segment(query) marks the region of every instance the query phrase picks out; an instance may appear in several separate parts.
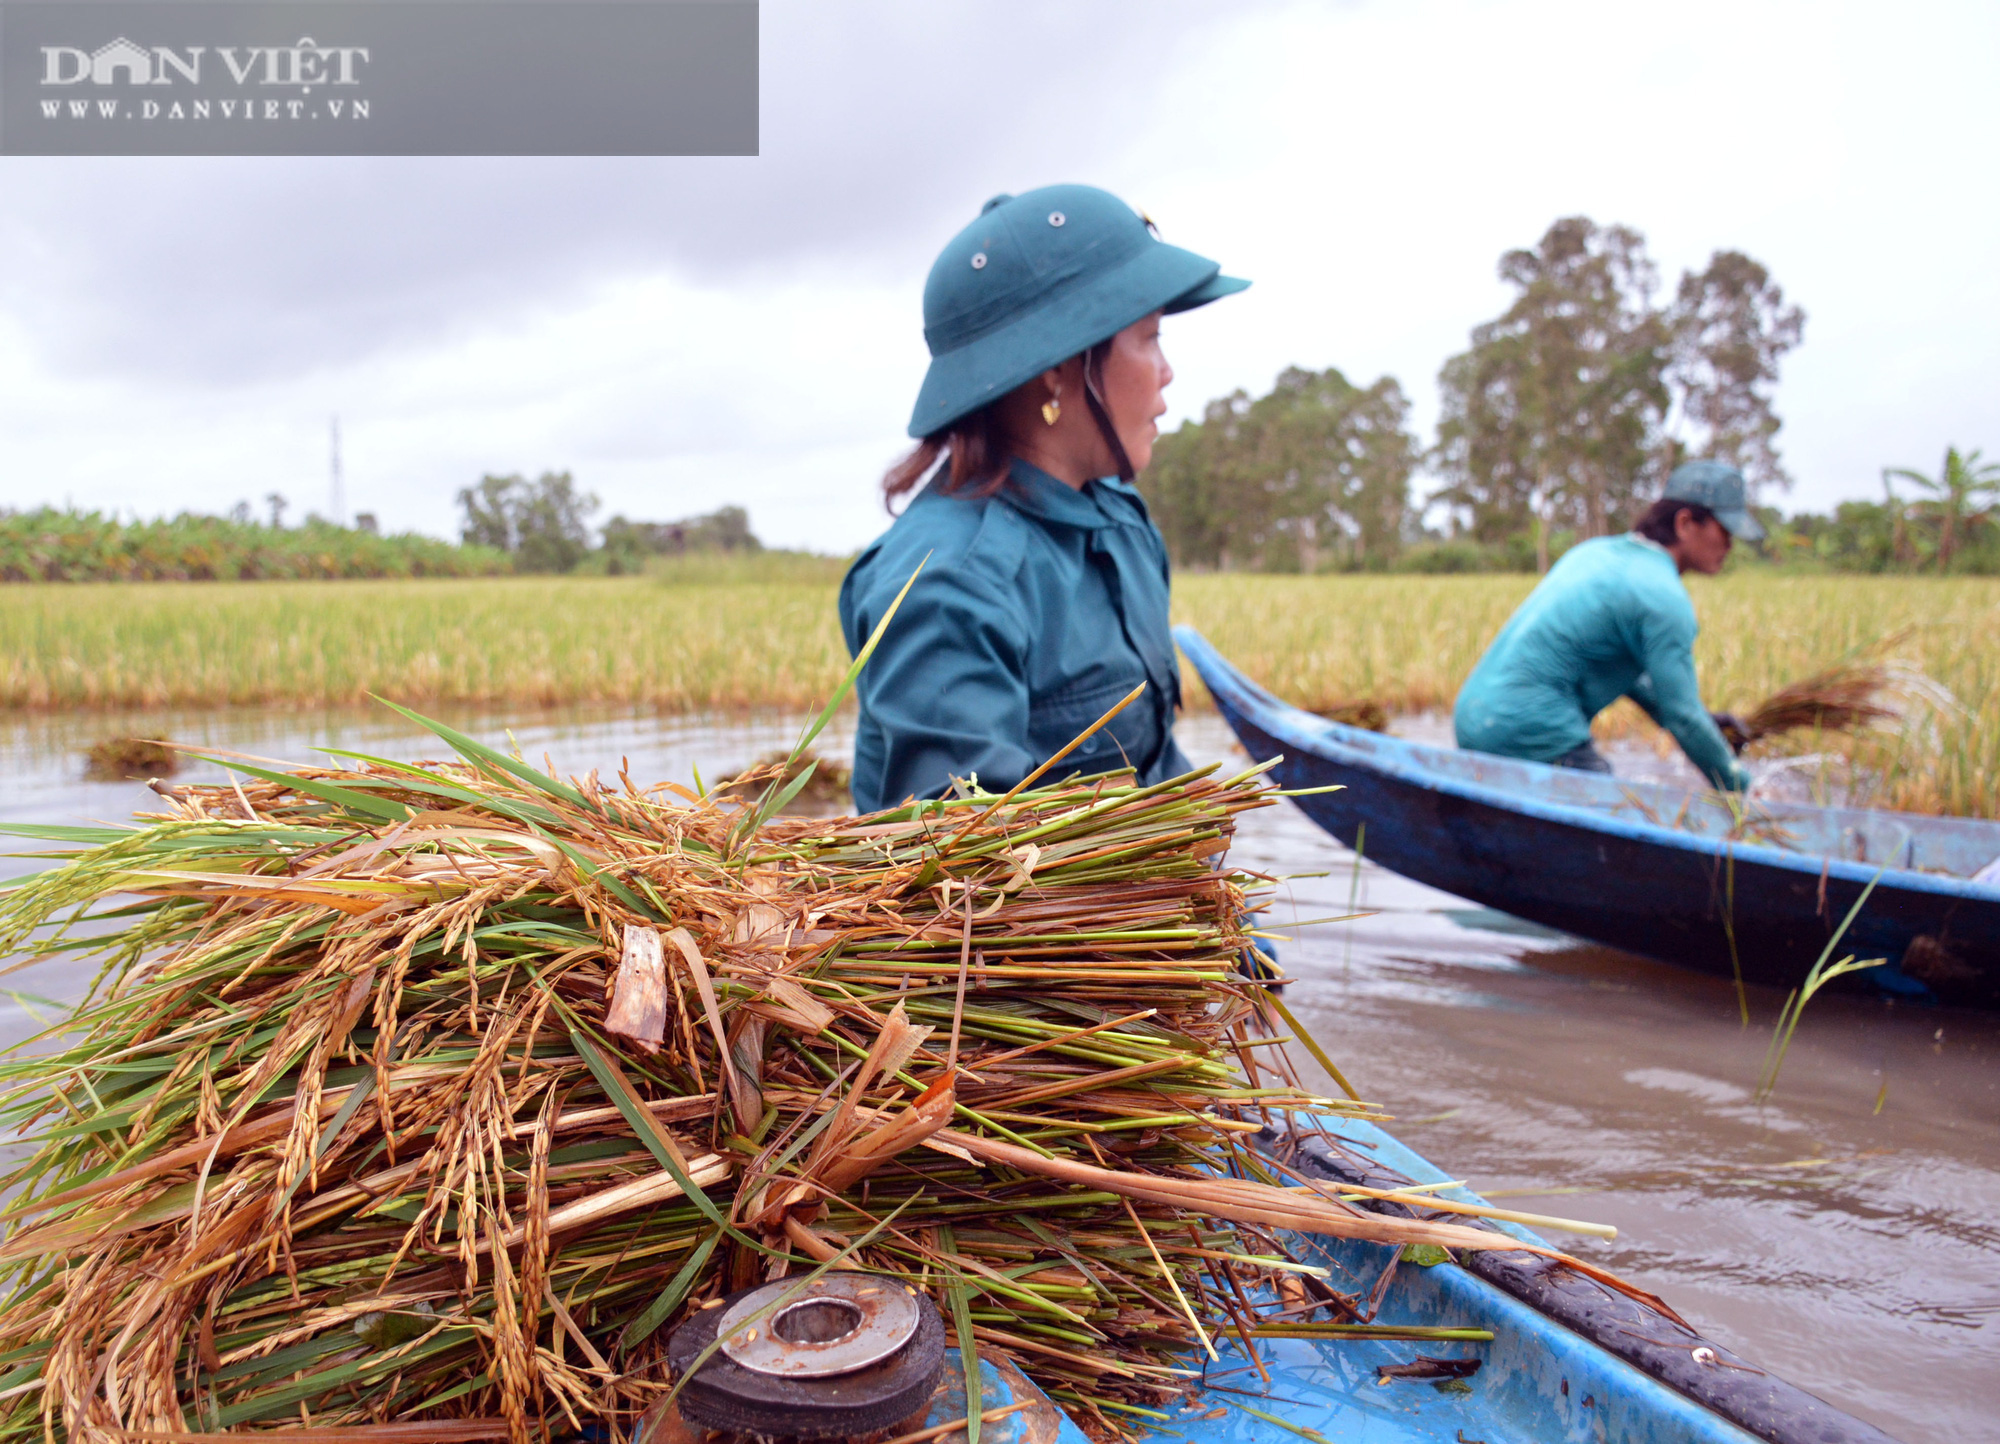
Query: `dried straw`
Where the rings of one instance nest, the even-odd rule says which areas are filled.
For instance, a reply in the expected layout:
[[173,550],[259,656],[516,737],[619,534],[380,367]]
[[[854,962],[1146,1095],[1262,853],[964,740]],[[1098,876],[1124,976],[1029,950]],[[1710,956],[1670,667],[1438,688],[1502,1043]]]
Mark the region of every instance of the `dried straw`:
[[[1466,1247],[1515,1246],[1462,1225],[1365,1213],[1323,1189],[1286,1185],[1237,1140],[1285,1110],[1367,1111],[1304,1091],[1269,1033],[1257,988],[1237,975],[1254,879],[1217,868],[1239,814],[1274,798],[1255,773],[1139,787],[1122,773],[995,798],[976,793],[855,819],[773,821],[778,783],[753,807],[679,788],[561,781],[439,726],[462,761],[418,766],[341,753],[345,765],[288,772],[237,762],[240,785],[162,789],[172,808],[125,829],[35,829],[59,864],[17,885],[0,905],[0,946],[22,962],[96,958],[104,971],[70,1022],[0,1069],[0,1117],[27,1137],[0,1255],[0,1439],[167,1437],[294,1428],[328,1439],[547,1438],[594,1420],[626,1427],[669,1393],[663,1343],[680,1317],[733,1289],[835,1260],[933,1288],[966,1351],[1011,1358],[1098,1430],[1177,1396],[1197,1329],[1254,1335],[1259,1284],[1297,1275],[1278,1230]],[[1326,1290],[1353,1333],[1360,1305]]]

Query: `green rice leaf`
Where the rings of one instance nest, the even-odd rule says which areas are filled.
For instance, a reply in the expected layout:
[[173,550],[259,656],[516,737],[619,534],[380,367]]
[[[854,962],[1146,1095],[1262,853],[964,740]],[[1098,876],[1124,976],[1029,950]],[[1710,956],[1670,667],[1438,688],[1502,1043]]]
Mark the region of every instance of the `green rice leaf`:
[[394,711],[444,740],[476,767],[486,770],[497,769],[549,795],[557,797],[595,815],[598,810],[577,790],[552,778],[509,755],[480,742],[442,723],[382,698],[375,698]]
[[[977,1345],[974,1337],[970,1306],[970,1291],[963,1282],[947,1282],[945,1292],[959,1346],[967,1413],[966,1434],[968,1444],[979,1444],[981,1416],[984,1411],[984,1385]],[[955,1255],[959,1249],[953,1231],[949,1225],[939,1228],[939,1243],[947,1254]]]
[[668,1285],[646,1310],[627,1326],[620,1338],[620,1350],[628,1351],[641,1343],[659,1328],[687,1296],[723,1236],[723,1229],[717,1228],[706,1235]]
[[572,1042],[592,1074],[641,1142],[700,1211],[722,1231],[762,1251],[762,1246],[742,1235],[730,1225],[726,1216],[682,1168],[670,1151],[659,1142],[656,1132],[659,1126],[621,1075],[610,1066],[602,1053],[578,1025],[572,1021],[569,1029]]

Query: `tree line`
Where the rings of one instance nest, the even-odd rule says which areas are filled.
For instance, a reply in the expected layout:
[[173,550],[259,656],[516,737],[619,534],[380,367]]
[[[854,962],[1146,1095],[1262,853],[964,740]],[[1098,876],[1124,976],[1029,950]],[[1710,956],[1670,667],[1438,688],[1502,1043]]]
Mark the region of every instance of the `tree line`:
[[246,504],[224,516],[183,513],[170,518],[129,522],[98,512],[66,508],[0,512],[0,582],[308,580],[490,576],[512,572],[512,560],[504,553],[488,548],[460,545],[421,534],[381,535],[364,513],[350,529],[314,516],[295,528],[280,525],[282,507],[274,507],[271,523],[253,520]]
[[747,510],[728,505],[711,513],[670,522],[636,521],[617,514],[604,524],[598,543],[592,545],[590,517],[601,505],[595,494],[579,491],[570,472],[546,472],[531,482],[521,475],[488,476],[456,495],[462,518],[461,537],[466,545],[496,549],[512,558],[515,571],[526,573],[572,573],[581,570],[613,575],[635,574],[646,570],[653,559],[712,554],[754,554],[765,549],[750,527]]
[[1841,502],[1828,516],[1803,512],[1787,518],[1773,508],[1759,508],[1770,535],[1763,552],[1776,561],[1803,561],[1842,571],[1968,573],[2000,576],[2000,463],[1984,463],[1981,452],[1948,447],[1935,476],[1909,468],[1883,469],[1884,500]]
[[[1408,398],[1393,376],[1359,386],[1339,370],[1286,369],[1264,397],[1237,390],[1159,441],[1140,486],[1179,566],[1297,571],[1395,569],[1444,571],[1542,569],[1574,541],[1622,530],[1683,460],[1704,456],[1737,465],[1763,499],[1789,488],[1773,395],[1783,357],[1801,343],[1806,316],[1757,260],[1723,249],[1664,294],[1640,232],[1579,217],[1558,219],[1532,248],[1507,251],[1497,269],[1514,294],[1503,314],[1472,329],[1469,346],[1441,368],[1438,434],[1428,448],[1410,430]],[[2000,569],[1999,469],[1951,451],[1938,477],[1904,469],[1886,472],[1883,503],[1845,503],[1829,516],[1765,514],[1781,522],[1767,555],[1865,569]],[[1436,482],[1425,495],[1414,494],[1420,471]]]
[[764,552],[744,509],[734,506],[674,522],[646,522],[615,515],[594,535],[588,521],[598,499],[579,490],[568,472],[489,477],[458,492],[462,538],[456,543],[416,533],[383,535],[373,513],[359,513],[350,528],[311,514],[296,526],[284,525],[289,503],[280,492],[267,494],[264,519],[242,501],[223,516],[188,513],[147,521],[124,521],[113,515],[71,508],[0,512],[0,582],[307,580],[472,577],[547,573],[621,575],[644,573],[662,558],[743,557]]

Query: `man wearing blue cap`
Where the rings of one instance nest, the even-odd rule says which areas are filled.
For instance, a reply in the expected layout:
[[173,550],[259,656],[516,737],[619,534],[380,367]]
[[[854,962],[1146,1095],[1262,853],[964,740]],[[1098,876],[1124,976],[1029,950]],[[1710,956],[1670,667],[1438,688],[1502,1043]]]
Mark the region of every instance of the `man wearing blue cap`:
[[883,480],[888,500],[922,486],[892,528],[859,556],[841,586],[840,617],[850,651],[859,649],[921,563],[922,571],[860,679],[853,799],[864,812],[946,792],[956,777],[1003,792],[1062,749],[1142,681],[1147,691],[1065,761],[1061,776],[1132,767],[1147,785],[1189,770],[1171,734],[1180,683],[1169,627],[1169,573],[1164,545],[1131,481],[1149,459],[1171,374],[1159,344],[1159,319],[1245,288],[1210,260],[1160,240],[1151,224],[1107,191],[1066,184],[995,199],[938,256],[924,290],[925,335],[932,358],[908,430],[921,441]]
[[1698,623],[1681,575],[1690,571],[1713,575],[1721,569],[1735,539],[1761,540],[1764,530],[1747,509],[1747,489],[1741,471],[1716,461],[1694,461],[1675,469],[1662,495],[1626,536],[1585,541],[1564,555],[1506,623],[1468,678],[1457,699],[1453,720],[1461,748],[1601,772],[1612,770],[1590,742],[1590,720],[1620,696],[1629,696],[1674,736],[1695,766],[1718,788],[1741,791],[1750,780],[1699,695],[1692,653]]

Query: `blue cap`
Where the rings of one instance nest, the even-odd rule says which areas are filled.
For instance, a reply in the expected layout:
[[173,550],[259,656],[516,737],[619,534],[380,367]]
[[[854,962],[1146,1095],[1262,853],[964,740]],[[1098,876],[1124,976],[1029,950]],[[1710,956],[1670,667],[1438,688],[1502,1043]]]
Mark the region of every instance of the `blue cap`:
[[1221,275],[1218,263],[1159,240],[1148,222],[1111,193],[1085,185],[1057,185],[988,201],[979,218],[948,242],[932,268],[924,292],[925,335],[932,359],[908,428],[913,437],[928,436],[1156,311],[1180,312],[1244,289],[1250,282]]
[[1736,468],[1710,459],[1683,463],[1670,476],[1661,498],[1693,503],[1707,508],[1733,537],[1750,542],[1762,540],[1766,532],[1747,508],[1748,490],[1744,475]]

